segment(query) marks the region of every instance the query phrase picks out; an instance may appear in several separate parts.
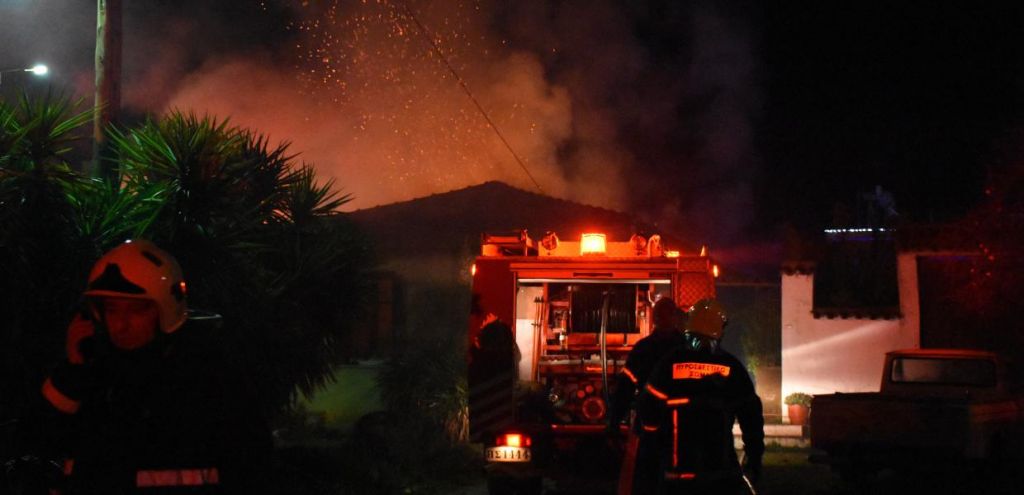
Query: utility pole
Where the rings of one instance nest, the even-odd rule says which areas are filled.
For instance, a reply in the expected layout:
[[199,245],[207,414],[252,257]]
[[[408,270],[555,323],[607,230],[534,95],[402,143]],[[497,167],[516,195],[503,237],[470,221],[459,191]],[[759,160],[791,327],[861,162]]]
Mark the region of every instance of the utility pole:
[[92,165],[94,176],[113,179],[117,174],[117,164],[105,159],[109,145],[109,139],[106,133],[107,126],[118,122],[121,102],[122,29],[122,0],[97,0],[97,28],[96,37],[95,68],[94,141]]

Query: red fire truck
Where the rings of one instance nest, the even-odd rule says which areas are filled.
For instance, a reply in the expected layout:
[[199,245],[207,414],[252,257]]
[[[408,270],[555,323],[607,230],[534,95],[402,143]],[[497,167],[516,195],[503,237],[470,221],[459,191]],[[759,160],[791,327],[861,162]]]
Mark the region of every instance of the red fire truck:
[[[473,296],[477,314],[492,314],[512,328],[519,355],[515,393],[508,393],[515,406],[504,408],[511,417],[499,431],[490,431],[470,419],[470,435],[485,445],[490,493],[541,493],[543,477],[563,488],[591,490],[578,484],[588,482],[606,483],[618,477],[622,449],[613,448],[604,432],[610,379],[621,369],[632,346],[652,330],[651,309],[659,298],[672,297],[680,307],[688,307],[702,298],[714,297],[717,268],[702,247],[700,253],[683,253],[663,244],[660,237],[634,235],[628,240],[610,241],[601,233],[583,233],[579,240],[566,241],[549,232],[537,243],[524,231],[482,235],[482,252],[473,265]],[[493,417],[508,404],[476,403],[470,395],[471,417]],[[480,318],[470,318],[470,346],[480,331]]]

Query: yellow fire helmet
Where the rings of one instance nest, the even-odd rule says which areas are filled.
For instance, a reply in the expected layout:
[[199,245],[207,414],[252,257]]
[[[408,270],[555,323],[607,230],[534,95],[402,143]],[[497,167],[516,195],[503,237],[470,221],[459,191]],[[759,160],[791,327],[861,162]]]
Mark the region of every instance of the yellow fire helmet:
[[148,240],[129,240],[104,254],[93,266],[84,295],[88,298],[119,297],[152,300],[159,310],[159,324],[161,332],[170,333],[178,329],[187,318],[186,287],[181,268],[175,258]]
[[724,333],[723,329],[727,321],[727,316],[723,307],[716,299],[701,299],[691,307],[688,313],[688,319],[686,325],[686,332],[716,340],[720,340]]

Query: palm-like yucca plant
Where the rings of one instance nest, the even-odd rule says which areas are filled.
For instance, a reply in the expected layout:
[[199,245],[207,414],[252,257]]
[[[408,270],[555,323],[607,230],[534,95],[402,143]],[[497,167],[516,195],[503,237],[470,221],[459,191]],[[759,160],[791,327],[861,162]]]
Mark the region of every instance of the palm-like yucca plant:
[[355,230],[335,211],[349,199],[333,191],[333,182],[320,186],[310,166],[295,166],[285,144],[271,147],[265,137],[207,117],[174,113],[159,121],[151,121],[129,132],[115,132],[113,138],[124,187],[137,197],[144,197],[148,187],[163,195],[162,205],[143,235],[154,239],[178,257],[189,280],[192,306],[217,311],[225,316],[225,338],[266,396],[271,409],[290,403],[297,388],[308,395],[328,380],[341,355],[341,337],[349,330],[362,303],[363,272],[367,255]]
[[97,179],[83,178],[65,183],[65,191],[75,217],[75,225],[81,236],[90,239],[98,246],[112,246],[125,239],[145,236],[150,230],[166,199],[168,189],[164,185],[157,183],[143,184],[131,189],[123,187],[119,184]]
[[21,96],[17,105],[13,107],[0,102],[0,125],[2,129],[0,139],[0,165],[4,166],[6,173],[33,173],[39,175],[55,175],[66,176],[70,170],[67,157],[73,143],[82,137],[74,132],[91,120],[92,110],[77,110],[83,105],[81,100],[74,101],[62,96],[49,94],[40,100],[31,100],[26,95]]
[[[233,231],[239,224],[254,221],[252,200],[268,200],[270,195],[248,194],[243,182],[256,172],[253,157],[241,155],[244,134],[235,128],[228,127],[227,121],[218,122],[213,119],[175,113],[159,121],[148,121],[139,128],[123,133],[115,131],[113,138],[118,154],[123,181],[129,189],[138,189],[154,183],[162,184],[173,193],[167,200],[169,207],[160,218],[164,223],[159,229],[172,236],[186,235],[195,229],[211,229],[228,223],[226,230]],[[270,182],[276,184],[277,174],[270,176]]]
[[[332,180],[323,185],[317,184],[313,169],[306,164],[290,172],[282,200],[273,213],[274,222],[268,222],[268,229],[275,240],[277,249],[264,252],[260,260],[269,270],[264,297],[268,307],[275,308],[276,325],[283,330],[273,335],[276,347],[296,354],[289,361],[315,373],[299,373],[296,368],[281,376],[304,376],[298,383],[299,389],[308,395],[329,381],[334,364],[344,357],[341,352],[343,332],[322,332],[323,328],[352,326],[355,309],[363,305],[366,284],[362,277],[368,258],[367,253],[362,247],[368,243],[337,209],[350,200],[349,196],[336,193]],[[322,348],[327,352],[311,352],[310,346]]]
[[77,229],[74,210],[67,201],[66,190],[79,178],[71,169],[68,156],[73,142],[85,133],[77,132],[90,118],[90,111],[78,111],[79,104],[61,96],[49,95],[34,102],[23,96],[14,106],[0,100],[0,311],[4,316],[4,324],[0,328],[0,415],[17,412],[35,392],[45,367],[61,354],[64,327],[77,303],[88,262],[95,254],[93,246]]
[[265,394],[264,406],[272,411],[288,404],[298,389],[308,394],[328,380],[341,354],[341,337],[352,326],[361,303],[366,257],[362,239],[336,210],[349,198],[334,191],[332,182],[319,186],[309,165],[295,166],[285,144],[271,147],[265,137],[209,118],[175,113],[128,130],[111,130],[114,156],[120,175],[113,181],[94,180],[73,171],[67,158],[81,126],[89,121],[89,112],[77,112],[75,102],[50,97],[42,101],[21,100],[13,106],[0,101],[0,309],[6,317],[0,332],[0,418],[16,413],[38,389],[43,370],[60,357],[65,326],[78,303],[88,269],[101,252],[129,237],[151,238],[177,256],[190,280],[190,305],[223,313],[226,321],[224,338]]
[[315,172],[311,166],[304,164],[290,176],[285,192],[286,200],[282,206],[286,209],[275,212],[281,215],[288,221],[297,226],[306,226],[320,218],[326,215],[333,215],[336,210],[351,200],[351,196],[347,194],[341,195],[334,189],[335,183],[333,179],[329,180],[325,185],[319,185],[316,181]]
[[[383,369],[378,377],[383,402],[391,411],[410,411],[407,415],[426,421],[434,431],[440,431],[451,442],[464,441],[468,435],[467,398],[464,327],[455,321],[446,321],[442,315],[423,316],[429,321],[413,321],[408,323],[416,330],[412,333],[431,337],[414,339],[405,343]],[[438,284],[409,295],[414,304],[426,306],[435,301],[445,301],[457,305],[466,302],[463,287]],[[428,325],[438,327],[427,330]]]

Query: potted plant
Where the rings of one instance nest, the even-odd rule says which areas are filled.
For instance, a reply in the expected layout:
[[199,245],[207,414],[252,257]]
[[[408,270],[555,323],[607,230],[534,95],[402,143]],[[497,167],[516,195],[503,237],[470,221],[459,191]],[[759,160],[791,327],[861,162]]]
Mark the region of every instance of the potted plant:
[[784,403],[787,405],[790,424],[797,425],[805,425],[807,420],[811,403],[813,396],[802,392],[795,392],[785,396]]

